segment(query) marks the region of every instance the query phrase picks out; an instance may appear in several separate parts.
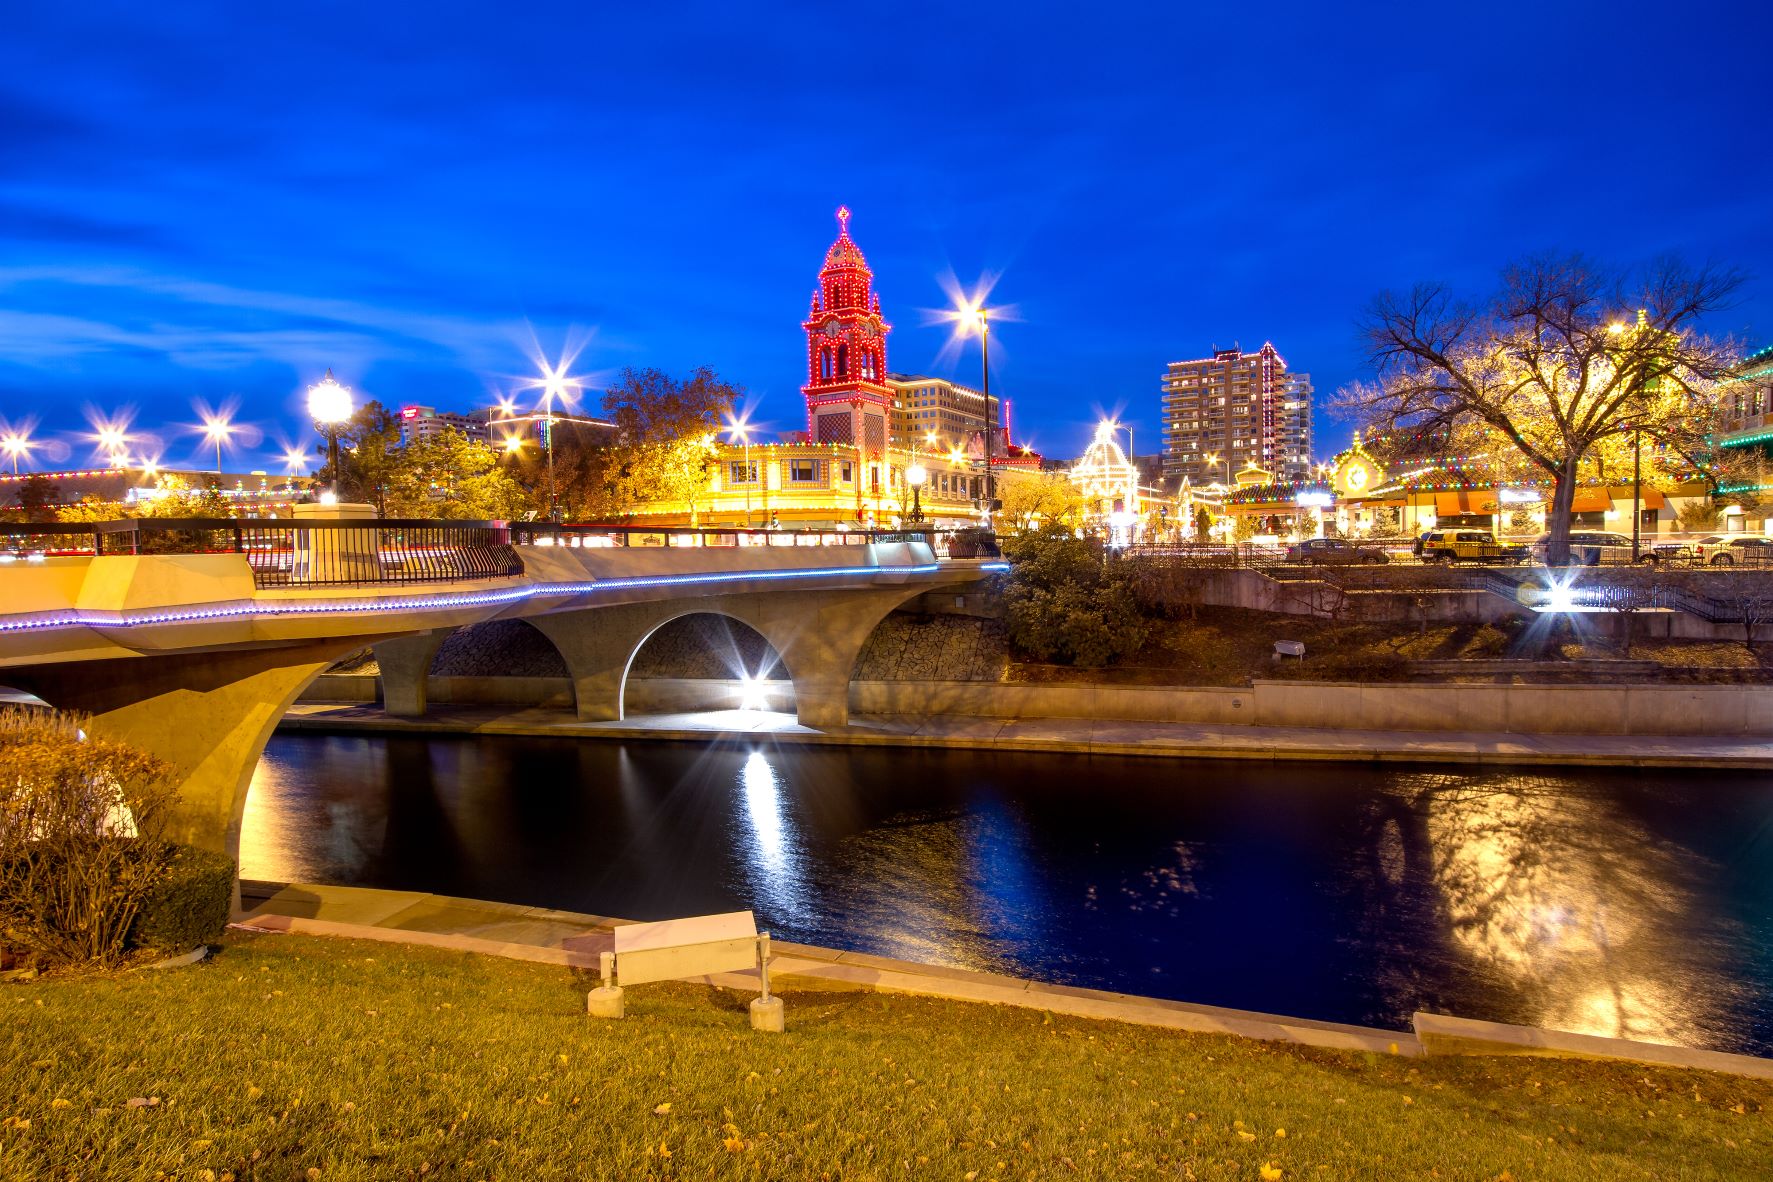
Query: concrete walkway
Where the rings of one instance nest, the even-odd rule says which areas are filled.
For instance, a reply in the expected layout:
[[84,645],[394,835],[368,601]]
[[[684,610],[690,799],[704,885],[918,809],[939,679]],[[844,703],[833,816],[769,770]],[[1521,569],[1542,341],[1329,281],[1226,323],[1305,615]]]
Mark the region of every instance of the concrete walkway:
[[[1419,1056],[1422,1049],[1414,1034],[1285,1017],[1041,983],[999,975],[772,940],[771,978],[783,989],[858,989],[1018,1006],[1074,1016],[1339,1049]],[[613,948],[612,929],[628,920],[409,892],[242,880],[243,925],[261,929],[378,940],[484,954],[597,971],[601,952]],[[755,971],[701,978],[712,985],[756,991],[760,988]]]
[[[1772,1059],[1419,1013],[1413,1016],[1414,1033],[1287,1017],[1029,981],[1000,975],[773,940],[772,978],[788,990],[868,990],[1019,1007],[1078,1017],[1343,1050],[1420,1057],[1426,1055],[1517,1054],[1608,1059],[1773,1079]],[[262,930],[375,940],[503,957],[596,972],[602,952],[613,948],[612,929],[629,921],[577,913],[412,892],[242,880],[243,926]],[[737,990],[759,990],[758,975],[750,971],[698,978],[708,984]]]
[[584,722],[567,709],[435,707],[425,717],[393,717],[374,706],[299,702],[286,714],[281,729],[706,741],[768,738],[773,743],[1012,750],[1226,759],[1773,769],[1773,739],[1459,733],[1418,731],[1345,731],[1289,727],[1211,726],[1194,724],[1078,719],[1009,719],[954,716],[853,715],[848,726],[822,729],[799,725],[791,714],[738,710],[637,717],[623,722]]

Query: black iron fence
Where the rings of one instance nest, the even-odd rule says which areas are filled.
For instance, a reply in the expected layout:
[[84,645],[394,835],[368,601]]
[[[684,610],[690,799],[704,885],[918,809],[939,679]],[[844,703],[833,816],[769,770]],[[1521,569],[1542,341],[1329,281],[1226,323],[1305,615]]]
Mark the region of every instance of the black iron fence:
[[0,522],[0,560],[16,561],[66,555],[240,554],[246,557],[258,587],[428,583],[521,575],[525,569],[518,546],[554,546],[591,549],[614,547],[764,547],[855,546],[923,541],[940,558],[965,559],[997,557],[996,538],[985,530],[828,530],[662,529],[657,527],[383,519],[309,522],[284,518],[198,519],[169,518],[79,523]]

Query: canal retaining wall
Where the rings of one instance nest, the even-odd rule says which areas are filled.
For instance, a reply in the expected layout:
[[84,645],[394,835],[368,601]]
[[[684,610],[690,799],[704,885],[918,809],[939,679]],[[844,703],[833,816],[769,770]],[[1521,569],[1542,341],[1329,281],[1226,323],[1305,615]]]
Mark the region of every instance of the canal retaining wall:
[[[1773,736],[1773,685],[1527,685],[1420,683],[1381,684],[1263,680],[1247,688],[1133,686],[922,681],[855,681],[850,688],[850,709],[855,714],[1039,719],[1058,718],[1229,726],[1298,727],[1335,730],[1537,734],[1747,737]],[[565,678],[432,677],[428,699],[438,705],[573,708],[571,683]],[[629,715],[679,713],[741,707],[745,688],[729,679],[630,678],[625,696]],[[375,676],[326,674],[302,696],[306,701],[372,703],[378,699]],[[752,683],[766,709],[792,710],[791,682]]]

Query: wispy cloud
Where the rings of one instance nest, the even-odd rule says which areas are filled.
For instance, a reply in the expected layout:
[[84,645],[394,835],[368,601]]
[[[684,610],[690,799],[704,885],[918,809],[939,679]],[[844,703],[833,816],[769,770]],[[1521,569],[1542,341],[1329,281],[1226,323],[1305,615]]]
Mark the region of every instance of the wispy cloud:
[[[177,364],[206,369],[230,368],[259,359],[312,367],[345,358],[431,357],[443,352],[473,370],[502,364],[531,336],[522,320],[497,321],[306,294],[248,288],[121,267],[89,266],[0,266],[0,292],[31,287],[40,300],[48,288],[100,288],[134,297],[124,301],[106,300],[105,307],[130,313],[105,320],[63,314],[0,310],[0,357],[26,364],[48,364],[104,348],[161,354]],[[277,322],[258,326],[268,316]]]

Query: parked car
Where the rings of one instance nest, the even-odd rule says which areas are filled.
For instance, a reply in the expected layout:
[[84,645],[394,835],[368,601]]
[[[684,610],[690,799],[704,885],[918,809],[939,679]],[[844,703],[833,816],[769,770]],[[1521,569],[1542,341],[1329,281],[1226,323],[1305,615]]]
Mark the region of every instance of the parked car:
[[1522,545],[1500,541],[1485,530],[1478,529],[1429,530],[1414,541],[1412,552],[1424,562],[1439,562],[1522,563],[1528,560],[1528,548]]
[[[1569,536],[1569,560],[1571,565],[1585,566],[1630,564],[1633,558],[1631,538],[1620,534],[1595,531],[1572,531]],[[1544,534],[1530,545],[1530,555],[1533,560],[1542,564],[1546,562],[1550,534]],[[1640,546],[1640,559],[1650,556],[1648,546]]]
[[1288,563],[1311,565],[1341,565],[1384,564],[1389,562],[1389,554],[1377,547],[1358,545],[1336,538],[1315,538],[1288,545],[1283,560]]
[[1733,565],[1745,565],[1766,566],[1773,565],[1773,540],[1758,535],[1715,535],[1693,544],[1694,561],[1710,565],[1722,566]]

